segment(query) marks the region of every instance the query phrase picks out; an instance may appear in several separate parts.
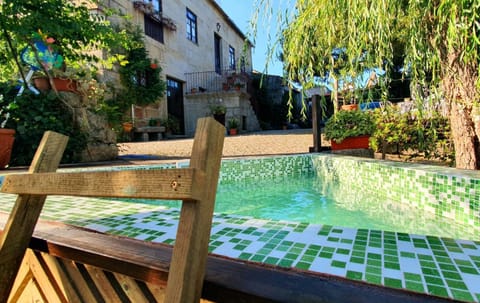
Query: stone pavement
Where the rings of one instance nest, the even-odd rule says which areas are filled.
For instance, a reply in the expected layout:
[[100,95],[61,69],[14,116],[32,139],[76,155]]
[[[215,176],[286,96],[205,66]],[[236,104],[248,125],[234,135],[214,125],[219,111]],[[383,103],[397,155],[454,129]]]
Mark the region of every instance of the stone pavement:
[[[224,157],[290,154],[309,153],[309,148],[313,146],[313,135],[311,129],[294,129],[292,130],[283,130],[265,131],[252,133],[242,134],[235,136],[226,136],[224,145],[223,156]],[[193,142],[193,138],[188,139],[173,139],[157,141],[141,142],[128,142],[119,144],[119,156],[127,157],[131,157],[146,155],[154,156],[158,159],[174,159],[189,158],[191,151]]]

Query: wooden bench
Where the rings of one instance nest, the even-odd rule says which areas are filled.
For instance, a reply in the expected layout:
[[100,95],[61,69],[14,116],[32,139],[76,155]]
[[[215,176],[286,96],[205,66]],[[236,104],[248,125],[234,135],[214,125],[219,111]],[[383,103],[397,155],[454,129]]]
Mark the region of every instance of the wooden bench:
[[[34,292],[35,296],[42,291],[45,298],[58,297],[60,302],[69,301],[69,296],[82,295],[74,290],[93,282],[84,280],[81,274],[76,278],[66,274],[62,275],[62,264],[56,266],[55,275],[61,277],[61,284],[55,287],[49,286],[54,277],[36,274],[40,269],[36,264],[20,267],[47,195],[156,199],[181,200],[182,204],[176,238],[168,273],[168,278],[164,298],[165,302],[198,302],[200,298],[205,272],[211,226],[225,132],[225,128],[212,118],[200,118],[197,125],[189,168],[175,169],[76,172],[72,173],[55,173],[68,140],[65,136],[52,132],[47,132],[43,138],[27,174],[13,174],[5,176],[1,192],[19,194],[0,237],[0,302],[17,301],[16,298],[27,296],[33,302],[31,290],[26,288],[31,283],[39,285]],[[107,298],[118,285],[99,273],[99,281],[92,281],[97,285],[97,289],[104,290]],[[141,296],[140,291],[126,281],[124,286],[128,289],[132,298]],[[128,241],[123,241],[124,250],[136,254],[143,254],[131,248]],[[31,254],[27,254],[25,260],[34,260]],[[97,246],[105,245],[103,241],[93,244]],[[22,281],[16,281],[17,274],[22,277]],[[130,264],[124,264],[118,267],[128,267]],[[143,302],[135,298],[134,302]],[[118,268],[119,273],[125,269]],[[116,271],[113,267],[113,277]],[[28,270],[34,273],[28,274]]]
[[150,141],[154,141],[161,140],[166,137],[165,136],[166,128],[163,126],[145,126],[147,127],[143,127],[135,128],[133,132],[134,132],[134,138],[135,138],[139,136],[141,140],[145,142]]

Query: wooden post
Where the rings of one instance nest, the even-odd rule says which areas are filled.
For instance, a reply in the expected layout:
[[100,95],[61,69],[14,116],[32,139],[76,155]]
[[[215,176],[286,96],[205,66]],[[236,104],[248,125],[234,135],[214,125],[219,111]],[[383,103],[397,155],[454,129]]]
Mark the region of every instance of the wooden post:
[[[3,232],[0,238],[0,302],[7,302],[9,295],[35,227],[46,198],[44,195],[19,195],[11,212]],[[56,171],[60,162],[68,141],[68,137],[54,132],[46,132],[43,137],[29,169],[29,173],[50,172]]]
[[211,117],[198,119],[190,163],[190,167],[202,170],[206,175],[206,183],[201,187],[203,198],[199,201],[183,201],[174,249],[168,278],[165,302],[199,302],[206,268],[206,261],[216,193],[225,133],[225,128]]
[[310,150],[310,152],[320,152],[322,147],[321,146],[321,123],[320,123],[322,114],[321,105],[320,106],[321,99],[318,95],[314,95],[312,98],[312,124],[313,140],[314,146]]

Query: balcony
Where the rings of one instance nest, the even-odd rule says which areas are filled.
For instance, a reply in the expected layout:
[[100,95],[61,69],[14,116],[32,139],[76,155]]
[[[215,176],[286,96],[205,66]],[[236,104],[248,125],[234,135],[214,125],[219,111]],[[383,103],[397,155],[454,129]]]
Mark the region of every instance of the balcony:
[[249,87],[248,87],[250,76],[248,73],[230,69],[228,70],[224,70],[220,73],[213,71],[189,73],[185,73],[186,83],[186,90],[187,94],[202,93],[208,92],[209,93],[216,92],[214,93],[223,92],[234,91],[247,92]]

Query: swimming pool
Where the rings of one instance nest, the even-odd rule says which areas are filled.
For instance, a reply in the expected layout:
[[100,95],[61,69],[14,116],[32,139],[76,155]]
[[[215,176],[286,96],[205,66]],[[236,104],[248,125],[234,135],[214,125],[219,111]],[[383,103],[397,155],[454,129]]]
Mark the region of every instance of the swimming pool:
[[[280,157],[243,160],[227,160],[222,163],[220,182],[216,198],[215,213],[248,216],[260,219],[277,220],[379,230],[473,240],[480,239],[480,230],[478,204],[478,180],[459,175],[459,171],[446,168],[436,168],[428,166],[411,164],[405,165],[347,157],[323,156],[314,156]],[[173,202],[144,200],[140,202],[171,207],[179,207]],[[439,187],[438,182],[451,184]]]
[[[467,302],[480,302],[480,237],[474,233],[473,240],[421,235],[423,234],[362,228],[353,228],[334,225],[278,220],[259,219],[251,216],[218,213],[214,216],[209,247],[209,252],[233,258],[331,274],[355,280],[451,298]],[[342,194],[350,198],[349,206],[372,196],[388,209],[392,207],[380,202],[388,200],[396,203],[398,208],[412,207],[453,219],[474,230],[478,230],[480,214],[478,204],[480,192],[477,172],[427,166],[322,154],[223,160],[220,175],[220,188],[247,181],[262,186],[271,180],[299,178],[315,176],[322,185],[315,190],[338,201]],[[42,213],[43,219],[60,221],[112,234],[127,236],[143,240],[170,244],[174,242],[179,214],[178,209],[140,203],[130,203],[100,199],[49,197]],[[0,210],[9,211],[16,197],[0,194]],[[182,161],[177,163],[163,164],[155,167],[182,167],[189,164]],[[131,169],[150,169],[154,167],[131,167]],[[372,203],[373,210],[381,207]],[[324,184],[332,184],[333,188]]]

